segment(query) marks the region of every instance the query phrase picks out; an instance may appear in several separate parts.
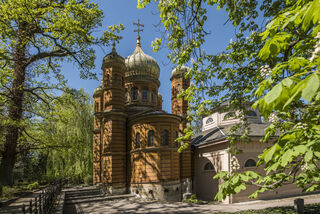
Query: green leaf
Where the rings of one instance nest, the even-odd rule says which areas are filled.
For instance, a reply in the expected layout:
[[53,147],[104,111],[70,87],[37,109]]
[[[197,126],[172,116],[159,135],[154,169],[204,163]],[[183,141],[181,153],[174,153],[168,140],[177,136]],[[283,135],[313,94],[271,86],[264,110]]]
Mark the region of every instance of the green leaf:
[[308,30],[312,24],[315,24],[319,22],[320,20],[320,15],[319,17],[320,9],[320,4],[319,0],[314,0],[309,6],[303,18],[302,29],[302,30],[307,31],[309,31]]
[[241,184],[241,185],[235,187],[234,191],[237,193],[238,193],[242,190],[245,190],[246,189],[246,185],[245,184]]
[[310,150],[308,150],[307,153],[306,152],[304,159],[306,163],[307,161],[307,163],[311,161],[313,157],[313,152]]
[[272,89],[264,98],[265,102],[268,104],[272,103],[273,102],[281,96],[282,88],[282,84],[280,83],[278,84],[274,87]]
[[265,162],[269,162],[272,158],[275,153],[281,149],[282,148],[278,145],[280,144],[276,144],[274,145],[270,148],[264,152],[262,156],[264,157]]
[[299,145],[295,147],[294,146],[295,156],[301,155],[299,154],[304,154],[308,149],[306,145]]
[[281,166],[283,167],[287,165],[288,163],[292,161],[293,152],[292,150],[288,150],[282,155],[281,162]]
[[307,81],[306,86],[302,91],[302,92],[301,96],[306,100],[311,101],[311,100],[315,95],[319,88],[320,83],[318,75],[315,73],[313,73],[304,80],[305,81]]

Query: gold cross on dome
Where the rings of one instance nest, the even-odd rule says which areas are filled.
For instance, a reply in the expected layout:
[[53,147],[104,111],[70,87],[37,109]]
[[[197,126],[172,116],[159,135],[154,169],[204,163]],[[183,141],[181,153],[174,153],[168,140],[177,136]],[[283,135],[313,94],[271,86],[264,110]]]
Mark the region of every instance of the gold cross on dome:
[[137,23],[133,22],[133,25],[137,25],[137,28],[139,29],[135,30],[134,31],[134,32],[138,32],[138,36],[140,36],[140,32],[144,30],[139,28],[142,27],[144,27],[144,25],[140,23],[140,20],[138,19]]

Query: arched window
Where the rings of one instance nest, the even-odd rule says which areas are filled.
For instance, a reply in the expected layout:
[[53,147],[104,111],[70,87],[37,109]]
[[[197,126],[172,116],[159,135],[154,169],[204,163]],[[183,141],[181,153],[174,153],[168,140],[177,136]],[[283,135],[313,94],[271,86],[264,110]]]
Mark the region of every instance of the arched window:
[[214,170],[214,167],[211,162],[209,162],[205,164],[204,169],[205,171],[210,170]]
[[227,113],[224,117],[224,120],[233,119],[237,116],[236,115],[235,112],[231,112]]
[[257,113],[254,111],[249,111],[247,114],[247,116],[253,117],[257,117]]
[[140,148],[140,133],[136,133],[136,148]]
[[106,81],[107,85],[110,85],[110,77],[108,73],[106,76]]
[[142,100],[146,101],[148,98],[148,90],[146,89],[142,89]]
[[256,161],[252,159],[248,159],[245,163],[244,167],[256,167]]
[[152,130],[151,129],[148,133],[148,146],[154,146],[154,131]]
[[95,103],[95,112],[98,112],[99,110],[99,103]]
[[138,98],[138,89],[137,88],[133,88],[132,92],[132,96],[131,96],[133,101],[137,100]]
[[168,130],[164,130],[162,133],[162,145],[164,146],[168,146],[169,142],[169,134]]
[[206,120],[206,124],[209,124],[213,122],[213,119],[211,117]]

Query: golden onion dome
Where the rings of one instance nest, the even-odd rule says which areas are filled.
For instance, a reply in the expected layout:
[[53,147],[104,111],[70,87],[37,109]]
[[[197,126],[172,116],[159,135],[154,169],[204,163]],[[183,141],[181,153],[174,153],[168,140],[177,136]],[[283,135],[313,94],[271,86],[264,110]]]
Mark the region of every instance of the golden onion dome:
[[174,69],[173,70],[171,74],[171,78],[170,79],[177,77],[181,77],[181,76],[183,77],[190,69],[190,68],[184,65],[180,66],[179,66]]
[[125,77],[140,76],[145,76],[154,79],[158,80],[160,73],[160,68],[158,64],[154,58],[144,53],[142,49],[141,50],[140,40],[140,36],[138,36],[137,39],[137,43],[136,48],[133,53],[125,58],[125,62],[127,69],[126,74],[125,72]]

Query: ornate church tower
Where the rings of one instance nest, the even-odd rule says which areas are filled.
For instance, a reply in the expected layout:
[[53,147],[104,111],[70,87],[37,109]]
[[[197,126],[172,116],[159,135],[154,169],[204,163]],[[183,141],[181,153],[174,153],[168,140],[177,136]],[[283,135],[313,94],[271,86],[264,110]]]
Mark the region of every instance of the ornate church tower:
[[[183,65],[181,67],[177,67],[172,71],[170,81],[171,79],[171,94],[172,110],[172,114],[174,114],[178,115],[182,117],[182,119],[179,126],[179,130],[180,134],[182,134],[187,125],[187,121],[188,101],[184,100],[183,98],[179,98],[177,97],[179,93],[183,90],[187,89],[190,85],[190,79],[187,79],[184,77],[186,73],[190,68],[187,67]],[[190,148],[188,148],[180,154],[180,178],[182,179],[191,178],[191,153]]]
[[[175,68],[172,72],[170,80],[171,80],[171,90],[172,94],[171,98],[172,104],[172,114],[176,114],[186,118],[187,114],[188,106],[188,101],[187,101],[181,98],[179,99],[178,100],[177,96],[181,91],[187,89],[190,85],[190,80],[184,78],[185,73],[187,72],[189,68],[183,65],[179,68]],[[185,120],[183,129],[184,127],[185,129],[186,122]]]
[[103,76],[102,83],[94,92],[95,117],[94,132],[94,183],[101,183],[105,185],[108,192],[112,194],[123,193],[126,191],[126,133],[125,129],[126,125],[126,115],[124,112],[124,102],[125,98],[124,79],[126,68],[124,60],[121,56],[117,54],[114,46],[111,53],[110,53],[104,57],[102,66]]

